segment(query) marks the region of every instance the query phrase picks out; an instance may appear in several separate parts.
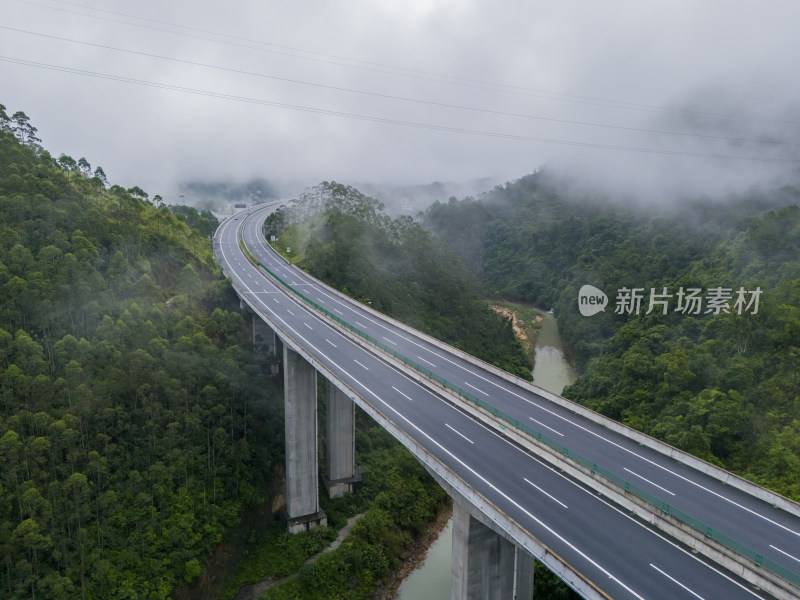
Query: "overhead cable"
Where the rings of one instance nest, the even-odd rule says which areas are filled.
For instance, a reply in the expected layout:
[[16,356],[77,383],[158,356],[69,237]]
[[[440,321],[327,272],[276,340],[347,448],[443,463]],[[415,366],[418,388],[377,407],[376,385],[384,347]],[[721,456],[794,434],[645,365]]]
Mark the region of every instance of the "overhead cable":
[[468,135],[577,147],[583,147],[639,153],[709,158],[713,159],[792,164],[800,164],[800,159],[758,156],[735,155],[616,145],[529,136],[499,132],[469,129],[380,117],[260,99],[151,81],[63,66],[44,63],[13,57],[0,55],[0,60],[25,66],[120,82],[245,103],[275,107],[296,111],[320,114],[392,125]]

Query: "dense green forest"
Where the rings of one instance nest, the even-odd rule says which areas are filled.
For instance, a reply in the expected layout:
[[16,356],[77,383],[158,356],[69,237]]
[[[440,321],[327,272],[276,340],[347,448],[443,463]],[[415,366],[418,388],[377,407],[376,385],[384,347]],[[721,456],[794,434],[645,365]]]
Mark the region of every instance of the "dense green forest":
[[272,214],[265,223],[265,235],[280,237],[279,250],[290,249],[289,257],[308,272],[338,289],[384,313],[515,374],[530,380],[532,366],[520,343],[514,336],[511,320],[501,317],[487,307],[480,283],[455,254],[410,217],[391,218],[384,213],[382,203],[361,193],[355,188],[332,182],[324,182]]
[[[406,450],[363,414],[359,414],[357,446],[359,464],[368,467],[360,492],[332,502],[321,496],[331,527],[289,537],[283,515],[270,524],[269,491],[275,488],[283,460],[283,390],[252,357],[249,332],[230,284],[221,277],[208,238],[218,224],[211,212],[183,206],[167,206],[141,189],[110,185],[102,169],[64,155],[56,159],[40,145],[35,128],[21,111],[9,117],[0,104],[0,390],[0,597],[14,599],[233,597],[241,586],[267,576],[290,578],[269,593],[275,598],[371,598],[447,500],[446,495]],[[230,546],[243,533],[243,568],[219,583],[219,574],[205,572],[212,552]],[[344,545],[307,567],[304,561],[330,543],[339,528],[355,513],[365,513]]]
[[56,159],[39,145],[35,129],[22,111],[9,117],[0,105],[0,476],[0,595],[4,598],[165,598],[196,575],[226,530],[237,523],[242,505],[257,502],[274,461],[280,460],[280,417],[271,420],[264,414],[274,399],[250,353],[245,326],[229,284],[220,276],[206,235],[217,225],[213,215],[182,208],[177,216],[156,197],[152,203],[141,189],[109,186],[102,168],[63,155]]
[[[563,395],[627,424],[793,498],[800,500],[800,208],[799,188],[755,189],[725,198],[682,199],[667,207],[636,205],[577,191],[544,170],[476,197],[436,203],[423,215],[424,225],[449,244],[494,295],[554,308],[569,351],[582,375]],[[595,286],[609,295],[606,310],[588,318],[578,312],[578,291],[585,283]],[[679,291],[699,290],[705,303],[700,310],[680,310]],[[642,289],[641,310],[617,301],[622,290]],[[708,296],[719,287],[729,298],[716,309]],[[759,288],[758,305],[736,306],[739,288],[749,304]],[[650,304],[651,289],[669,305]]]
[[[0,596],[10,598],[168,598],[202,574],[211,551],[240,523],[244,509],[261,506],[275,467],[283,462],[281,393],[251,356],[247,329],[234,294],[214,262],[208,237],[218,224],[211,212],[164,205],[160,197],[110,184],[102,168],[42,149],[36,129],[22,111],[9,116],[0,104],[0,457]],[[284,253],[302,267],[359,300],[514,373],[529,377],[531,368],[507,321],[487,309],[484,297],[497,296],[553,308],[582,378],[564,392],[568,397],[785,494],[800,499],[800,191],[794,187],[753,191],[729,198],[688,200],[669,208],[634,207],[572,190],[544,171],[475,197],[433,204],[419,223],[407,217],[389,218],[378,201],[339,183],[322,183],[270,218],[266,233],[279,236]],[[249,571],[230,583],[298,573],[270,592],[269,598],[370,598],[446,498],[411,456],[361,415],[357,443],[360,463],[369,466],[362,492],[324,505],[334,530],[356,512],[365,512],[347,544],[304,567],[304,560],[332,540],[332,528],[290,538],[280,521],[253,536]],[[649,290],[695,289],[719,288],[761,290],[758,308],[704,313],[646,311]],[[590,318],[578,314],[577,294],[584,283],[606,291],[610,306]],[[616,295],[621,288],[645,290],[641,311],[615,311]],[[537,592],[541,597],[548,578],[537,570]]]

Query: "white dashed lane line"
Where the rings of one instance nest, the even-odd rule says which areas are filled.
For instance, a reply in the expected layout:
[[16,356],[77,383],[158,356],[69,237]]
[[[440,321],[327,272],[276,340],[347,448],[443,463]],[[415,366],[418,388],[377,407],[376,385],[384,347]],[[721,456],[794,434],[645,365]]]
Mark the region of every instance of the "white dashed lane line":
[[464,382],[465,384],[466,385],[484,395],[488,397],[489,397],[489,394],[479,388],[478,388],[467,382]]
[[654,565],[655,564],[650,563],[650,566],[670,580],[682,588],[696,598],[700,600],[705,600],[705,598],[701,596],[673,577],[661,569]]
[[564,437],[564,434],[553,428],[537,420],[532,417],[529,417],[530,420],[547,429],[555,433],[560,436]]
[[404,393],[394,386],[391,388],[404,397],[408,400],[413,402],[413,399],[406,394]]
[[798,558],[775,546],[770,544],[770,547],[784,555],[800,563],[800,558]]
[[629,473],[637,477],[651,485],[673,496],[676,496],[673,492],[647,479],[639,474],[625,467],[624,470]]
[[529,403],[551,414],[604,441],[678,478],[708,493],[774,525],[792,534],[800,537],[800,531],[796,531],[762,514],[727,497],[722,494],[710,489],[691,479],[667,468],[657,462],[639,454],[573,421],[531,400],[525,400]]
[[565,503],[559,500],[544,490],[543,489],[526,478],[524,478],[524,481],[552,500],[567,509],[569,508]]
[[474,444],[474,442],[466,436],[457,430],[447,423],[444,425],[461,437],[471,444]]

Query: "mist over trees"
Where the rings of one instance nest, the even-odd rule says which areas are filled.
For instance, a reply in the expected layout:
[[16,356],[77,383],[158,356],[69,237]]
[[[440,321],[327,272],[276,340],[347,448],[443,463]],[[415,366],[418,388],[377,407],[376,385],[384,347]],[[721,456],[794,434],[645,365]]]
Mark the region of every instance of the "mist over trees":
[[180,182],[178,189],[182,206],[188,201],[189,205],[201,210],[227,212],[234,203],[254,204],[280,197],[280,193],[274,184],[263,178],[254,178],[244,182],[232,181],[208,181],[196,180]]
[[[210,552],[239,521],[242,508],[260,503],[273,465],[282,461],[281,401],[251,356],[243,320],[229,285],[221,277],[206,240],[218,223],[209,210],[166,205],[140,188],[110,185],[102,167],[64,155],[55,158],[41,146],[36,129],[22,111],[9,115],[0,104],[0,592],[6,598],[166,598],[202,572]],[[554,308],[571,354],[583,375],[564,394],[594,409],[794,498],[800,498],[800,191],[795,187],[759,190],[720,200],[702,199],[658,212],[619,204],[598,195],[575,194],[542,171],[473,198],[436,203],[423,216],[424,227],[409,217],[389,218],[381,202],[349,186],[326,181],[270,217],[266,228],[302,267],[358,299],[514,373],[529,377],[531,368],[508,323],[485,307],[485,296],[500,296]],[[366,597],[397,560],[445,499],[418,465],[372,430],[360,429],[358,443],[369,457],[368,493],[326,508],[337,525],[353,510],[372,510],[347,547],[306,569],[272,597],[324,597],[333,587],[345,597]],[[620,288],[709,290],[718,286],[763,290],[757,312],[704,314],[615,312],[615,294]],[[588,319],[578,313],[577,294],[582,284],[594,284],[610,296],[607,310]],[[322,531],[314,549],[331,536]]]
[[[435,203],[424,215],[424,225],[448,243],[493,294],[554,309],[570,354],[583,375],[563,394],[611,417],[795,499],[800,498],[800,279],[800,189],[792,186],[746,192],[732,197],[688,200],[660,209],[622,203],[600,195],[574,194],[546,172],[538,172],[474,198]],[[719,288],[730,291],[731,299],[719,311],[676,311],[678,290],[698,289],[704,294]],[[579,314],[578,291],[586,283],[605,291],[610,301],[605,311],[588,318]],[[619,289],[642,289],[641,311],[618,311],[616,304]],[[757,312],[735,310],[736,291],[761,289]],[[661,305],[648,314],[650,290],[669,295],[672,304],[665,315]]]
[[479,282],[454,253],[407,215],[393,219],[384,213],[382,203],[352,187],[334,182],[323,182],[284,207],[273,212],[265,221],[265,235],[280,237],[279,247],[294,247],[293,255],[299,254],[298,265],[329,284],[376,309],[524,378],[531,379],[531,364],[513,333],[511,320],[498,315],[487,307]]

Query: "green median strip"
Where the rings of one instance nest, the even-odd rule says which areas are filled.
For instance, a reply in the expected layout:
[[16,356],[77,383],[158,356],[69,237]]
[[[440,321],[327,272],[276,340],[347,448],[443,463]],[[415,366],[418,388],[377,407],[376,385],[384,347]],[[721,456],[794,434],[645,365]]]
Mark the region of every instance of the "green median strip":
[[[767,557],[763,556],[737,540],[715,529],[688,513],[667,503],[657,496],[573,451],[526,424],[521,422],[483,400],[449,382],[443,378],[384,344],[317,304],[287,283],[256,259],[245,246],[244,241],[240,239],[240,246],[250,261],[264,270],[275,280],[296,296],[312,307],[375,346],[388,353],[427,377],[433,380],[508,424],[550,447],[559,453],[611,482],[657,508],[662,512],[691,527],[702,534],[707,538],[712,539],[751,561],[757,566],[761,567],[800,587],[800,574],[795,572]],[[499,427],[505,431],[503,423],[498,423]]]

